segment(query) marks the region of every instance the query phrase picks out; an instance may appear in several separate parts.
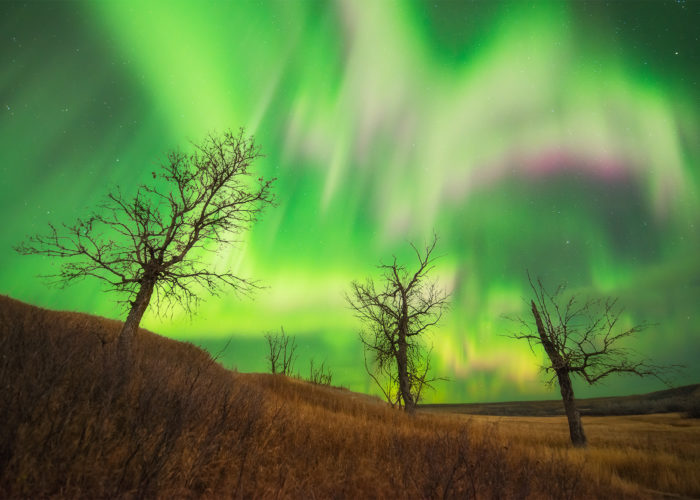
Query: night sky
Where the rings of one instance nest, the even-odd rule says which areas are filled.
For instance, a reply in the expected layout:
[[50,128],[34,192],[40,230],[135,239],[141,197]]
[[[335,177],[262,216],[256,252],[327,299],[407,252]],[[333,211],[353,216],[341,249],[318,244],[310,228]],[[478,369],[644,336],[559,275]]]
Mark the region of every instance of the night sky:
[[[556,389],[547,389],[530,348],[504,336],[515,327],[502,316],[527,312],[527,269],[552,287],[563,282],[579,294],[616,296],[625,307],[624,324],[651,323],[632,345],[644,358],[687,365],[677,384],[700,382],[700,56],[700,2],[664,0],[592,2],[280,1],[212,2],[3,2],[0,6],[0,210],[4,214],[0,253],[0,293],[41,306],[125,318],[113,295],[101,292],[100,283],[88,280],[64,289],[48,287],[37,275],[50,273],[56,264],[45,258],[19,256],[11,248],[30,234],[45,232],[48,223],[70,222],[93,207],[114,185],[129,190],[148,180],[163,154],[213,132],[242,126],[255,135],[267,156],[257,164],[260,174],[276,177],[277,203],[236,247],[219,252],[214,265],[230,265],[244,276],[260,279],[267,286],[251,299],[230,295],[206,299],[192,319],[177,310],[165,316],[147,315],[143,327],[217,351],[232,339],[221,361],[242,371],[265,371],[263,333],[283,327],[299,344],[298,370],[304,377],[311,357],[332,367],[333,382],[359,391],[374,391],[363,369],[357,322],[343,299],[351,281],[377,274],[376,266],[393,255],[411,263],[410,241],[420,244],[438,234],[436,278],[452,293],[450,311],[432,335],[435,375],[447,377],[428,398],[430,402],[554,398]],[[658,381],[622,377],[592,390],[576,385],[580,396],[627,394],[664,388]]]

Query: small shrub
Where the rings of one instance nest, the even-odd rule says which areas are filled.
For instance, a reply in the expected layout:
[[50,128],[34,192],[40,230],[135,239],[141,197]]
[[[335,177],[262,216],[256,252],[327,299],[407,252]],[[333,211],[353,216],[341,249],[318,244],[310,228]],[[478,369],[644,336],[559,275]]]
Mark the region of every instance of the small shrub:
[[332,374],[330,368],[326,368],[325,361],[321,363],[321,365],[317,367],[314,366],[314,361],[312,358],[310,361],[310,372],[308,381],[315,384],[330,386],[332,381]]
[[292,375],[294,363],[296,360],[296,338],[287,335],[282,327],[280,333],[276,333],[269,332],[265,334],[265,338],[268,344],[268,353],[266,358],[270,364],[270,369],[272,374],[282,374],[288,376]]

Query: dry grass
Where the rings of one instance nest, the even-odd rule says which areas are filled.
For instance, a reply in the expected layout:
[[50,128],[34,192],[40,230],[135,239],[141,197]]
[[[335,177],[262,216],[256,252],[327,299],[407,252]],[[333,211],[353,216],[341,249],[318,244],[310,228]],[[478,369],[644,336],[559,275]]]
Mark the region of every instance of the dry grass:
[[[191,497],[228,498],[249,497],[300,498],[386,497],[431,498],[625,498],[653,497],[633,478],[659,463],[672,463],[673,444],[663,448],[659,438],[658,459],[625,474],[626,454],[646,447],[611,438],[599,449],[592,419],[587,420],[593,446],[588,453],[570,450],[557,427],[551,432],[544,420],[533,419],[541,429],[536,436],[527,421],[425,414],[410,418],[371,397],[279,376],[239,374],[225,370],[198,348],[140,331],[132,370],[123,371],[112,350],[120,323],[79,314],[50,312],[0,296],[0,435],[0,497]],[[692,493],[698,490],[686,484],[686,489],[658,486],[658,490]],[[663,485],[679,484],[689,477],[678,476]],[[695,451],[689,451],[688,460],[696,460]]]
[[619,484],[630,491],[651,492],[700,498],[700,422],[678,413],[600,417],[583,417],[584,428],[589,440],[588,450],[575,450],[570,447],[566,417],[490,417],[482,416],[464,417],[473,422],[487,422],[496,424],[504,438],[512,442],[518,448],[518,452],[536,456],[549,453],[560,453],[577,462],[592,476],[608,478],[611,483]]

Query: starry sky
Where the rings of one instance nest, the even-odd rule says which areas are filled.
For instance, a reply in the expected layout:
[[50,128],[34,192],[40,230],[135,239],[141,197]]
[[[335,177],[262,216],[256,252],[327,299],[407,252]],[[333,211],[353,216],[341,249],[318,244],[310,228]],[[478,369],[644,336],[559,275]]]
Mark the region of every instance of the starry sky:
[[[29,235],[87,213],[114,186],[133,188],[148,179],[163,154],[213,132],[242,126],[257,138],[266,156],[256,166],[262,175],[276,177],[277,203],[237,246],[218,251],[213,265],[226,265],[267,285],[250,299],[232,294],[206,299],[192,318],[175,309],[166,315],[147,314],[143,325],[158,333],[198,344],[216,353],[230,341],[221,362],[242,371],[265,371],[263,333],[283,329],[298,340],[298,372],[305,377],[310,358],[332,367],[334,383],[361,391],[374,391],[363,369],[357,322],[343,299],[352,280],[378,275],[376,266],[394,256],[411,263],[410,242],[421,243],[438,233],[436,279],[451,292],[451,309],[430,336],[435,375],[450,378],[426,398],[430,402],[555,398],[555,389],[543,387],[539,356],[506,336],[514,327],[504,316],[526,313],[527,269],[552,287],[562,282],[581,296],[615,296],[625,308],[623,324],[650,323],[630,346],[659,363],[685,363],[676,384],[700,382],[700,333],[700,2],[666,0],[646,1],[283,1],[108,1],[4,2],[0,6],[0,204],[5,230],[0,242],[0,293],[41,306],[124,318],[113,297],[88,279],[64,289],[47,286],[37,275],[50,273],[56,264],[45,258],[19,256],[11,248]],[[664,388],[655,380],[618,378],[596,388],[574,386],[580,396],[627,394]]]

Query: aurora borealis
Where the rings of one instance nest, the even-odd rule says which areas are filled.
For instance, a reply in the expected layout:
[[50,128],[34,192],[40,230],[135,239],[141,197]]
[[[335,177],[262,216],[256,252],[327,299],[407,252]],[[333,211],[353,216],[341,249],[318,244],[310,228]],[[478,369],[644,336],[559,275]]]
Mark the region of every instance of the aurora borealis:
[[[427,401],[487,401],[556,397],[538,375],[538,360],[527,347],[503,336],[513,326],[502,316],[526,311],[527,269],[553,286],[566,281],[570,290],[620,297],[627,322],[652,324],[638,338],[636,351],[661,363],[686,364],[678,384],[700,382],[700,139],[700,2],[671,1],[581,2],[266,1],[142,2],[127,1],[2,3],[1,12],[0,134],[3,182],[0,200],[5,220],[1,251],[0,293],[46,307],[81,311],[120,319],[124,315],[96,281],[63,289],[49,288],[37,275],[51,271],[51,261],[16,255],[11,247],[29,235],[87,212],[114,184],[129,188],[147,179],[161,154],[213,131],[242,126],[255,135],[267,157],[257,165],[263,175],[276,176],[277,207],[268,210],[240,245],[220,253],[217,259],[268,285],[251,299],[233,296],[207,297],[194,317],[148,315],[144,327],[216,350],[234,336],[222,361],[243,371],[264,371],[264,332],[284,327],[300,344],[299,372],[305,376],[310,356],[332,367],[335,383],[360,391],[373,390],[363,368],[356,321],[343,299],[351,281],[376,273],[376,265],[393,255],[410,259],[409,240],[419,244],[435,232],[439,235],[437,276],[452,293],[451,309],[432,336],[435,373],[448,378]],[[663,388],[657,381],[619,378],[593,390],[577,386],[579,395],[615,395]]]

